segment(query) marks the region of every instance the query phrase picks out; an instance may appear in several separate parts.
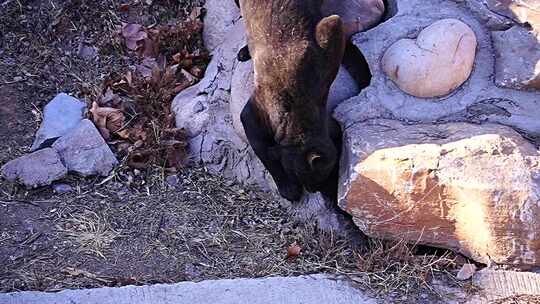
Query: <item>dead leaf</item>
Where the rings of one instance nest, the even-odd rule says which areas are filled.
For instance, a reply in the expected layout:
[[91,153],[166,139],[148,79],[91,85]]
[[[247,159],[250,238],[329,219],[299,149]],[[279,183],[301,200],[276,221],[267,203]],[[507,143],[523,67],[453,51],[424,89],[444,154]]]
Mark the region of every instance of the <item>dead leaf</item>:
[[110,132],[114,133],[120,130],[124,125],[125,116],[122,111],[118,109],[107,107],[100,107],[95,101],[90,110],[92,116],[92,120],[97,127],[100,131],[103,137],[107,140],[110,138]]
[[157,62],[155,58],[144,58],[141,64],[136,65],[135,68],[135,72],[141,76],[145,78],[150,79],[152,76],[152,70],[156,67],[158,66]]
[[302,248],[296,243],[298,242],[293,242],[287,249],[287,255],[286,259],[287,259],[291,260],[296,258],[300,255],[301,251]]
[[126,3],[124,4],[120,4],[119,9],[122,12],[128,12],[131,6],[129,5],[131,4]]
[[167,168],[173,168],[178,170],[184,167],[184,163],[187,156],[186,148],[187,146],[185,130],[176,128],[171,128],[167,129],[162,129],[162,138],[159,143],[164,147],[165,151],[164,155],[166,162]]
[[203,78],[204,76],[205,70],[199,66],[193,66],[189,71],[189,73],[198,78]]
[[144,169],[147,167],[151,160],[150,156],[152,155],[152,151],[141,151],[139,152],[134,152],[130,154],[127,161],[127,165],[132,168],[137,169]]
[[147,36],[143,41],[143,46],[141,55],[145,58],[156,58],[159,54],[159,29],[149,29],[151,30],[147,30]]

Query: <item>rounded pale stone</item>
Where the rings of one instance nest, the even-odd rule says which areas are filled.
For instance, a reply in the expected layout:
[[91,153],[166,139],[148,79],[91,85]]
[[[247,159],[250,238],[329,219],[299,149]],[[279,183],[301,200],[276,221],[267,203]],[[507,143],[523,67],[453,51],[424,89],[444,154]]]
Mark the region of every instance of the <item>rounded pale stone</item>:
[[444,19],[434,23],[421,31],[416,40],[410,39],[402,39],[393,44],[385,53],[382,60],[382,68],[386,75],[401,89],[411,95],[426,98],[439,97],[449,94],[465,82],[470,76],[473,66],[476,53],[477,40],[475,34],[469,26],[456,19]]

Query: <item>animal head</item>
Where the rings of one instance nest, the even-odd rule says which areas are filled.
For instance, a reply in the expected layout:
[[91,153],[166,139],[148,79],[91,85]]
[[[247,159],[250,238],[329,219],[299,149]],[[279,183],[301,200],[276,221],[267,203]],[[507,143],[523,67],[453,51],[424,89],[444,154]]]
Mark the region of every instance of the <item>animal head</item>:
[[330,174],[337,162],[338,152],[328,132],[328,124],[329,114],[327,110],[327,101],[329,89],[337,74],[343,55],[345,44],[342,22],[338,16],[329,16],[318,23],[315,32],[315,42],[292,57],[296,60],[282,63],[288,65],[287,72],[282,74],[286,77],[285,83],[277,81],[273,84],[268,84],[257,97],[267,99],[262,103],[270,108],[265,109],[271,124],[274,129],[274,138],[278,145],[272,149],[274,159],[279,160],[287,174],[296,178],[308,191],[313,192],[317,191]]
[[319,143],[305,146],[277,146],[270,149],[271,156],[274,160],[279,161],[282,165],[286,174],[294,181],[295,180],[304,186],[307,191],[311,192],[315,192],[321,189],[335,166],[337,161],[337,151],[334,145],[325,141],[320,141]]

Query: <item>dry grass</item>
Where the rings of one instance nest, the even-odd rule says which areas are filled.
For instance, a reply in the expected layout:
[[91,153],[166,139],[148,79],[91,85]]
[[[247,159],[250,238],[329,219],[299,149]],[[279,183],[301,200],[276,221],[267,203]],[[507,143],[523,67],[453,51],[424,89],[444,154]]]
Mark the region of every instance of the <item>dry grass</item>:
[[[358,247],[345,238],[321,231],[310,222],[299,222],[292,218],[288,209],[272,198],[253,189],[246,189],[221,178],[210,175],[203,169],[187,169],[178,176],[180,182],[176,188],[168,186],[162,187],[162,172],[156,167],[153,175],[119,173],[107,182],[75,179],[69,182],[79,189],[74,193],[59,197],[47,191],[25,192],[18,188],[2,187],[4,194],[0,208],[9,220],[0,224],[0,262],[7,267],[0,271],[0,287],[2,291],[27,290],[50,290],[132,284],[168,283],[181,281],[246,277],[291,276],[315,273],[333,273],[344,277],[376,295],[404,297],[411,301],[427,293],[431,299],[439,297],[431,285],[431,278],[450,278],[449,273],[457,266],[449,252],[439,255],[419,255],[415,247],[401,243],[393,244],[372,239],[367,246]],[[296,242],[301,248],[300,256],[286,260],[288,246]],[[41,236],[30,243],[24,241],[39,232]],[[35,228],[31,231],[27,228],[29,224]]]
[[[254,189],[246,189],[222,178],[209,175],[204,168],[188,168],[178,174],[179,184],[173,188],[165,182],[168,174],[164,167],[155,164],[143,170],[130,170],[125,162],[106,179],[70,177],[66,182],[75,189],[71,194],[55,195],[47,188],[30,191],[4,183],[0,183],[0,215],[0,291],[37,290],[55,291],[67,288],[80,288],[134,284],[167,283],[190,280],[285,275],[289,276],[323,272],[341,275],[376,294],[401,296],[414,303],[424,292],[435,299],[438,295],[431,286],[431,278],[448,277],[456,265],[451,255],[418,255],[417,248],[400,242],[396,244],[373,240],[366,247],[359,247],[348,239],[320,230],[310,222],[298,222],[280,202]],[[31,3],[12,1],[2,2],[0,24],[0,83],[6,83],[22,76],[22,80],[0,87],[0,94],[14,96],[7,104],[0,95],[0,106],[19,110],[5,116],[26,125],[0,134],[5,144],[0,143],[0,164],[24,152],[12,148],[29,144],[36,125],[32,110],[38,118],[41,107],[59,91],[71,92],[80,97],[89,96],[102,84],[106,75],[123,72],[132,62],[115,32],[120,21],[151,25],[155,20],[172,21],[185,15],[201,1],[155,1],[152,7],[140,1],[129,14],[118,12],[120,1],[38,0]],[[82,59],[76,55],[80,45],[97,46],[100,55],[94,60]],[[297,243],[301,249],[299,257],[286,259],[288,246]]]
[[540,296],[522,295],[521,296],[517,296],[503,299],[495,301],[489,304],[536,304],[540,303]]
[[431,279],[436,278],[445,277],[450,278],[454,276],[449,272],[457,267],[456,255],[448,251],[442,251],[442,253],[420,254],[415,253],[417,250],[414,245],[409,245],[402,241],[396,242],[385,242],[378,240],[370,239],[370,249],[367,254],[358,256],[358,268],[361,272],[357,275],[353,276],[353,280],[361,284],[365,287],[379,293],[387,294],[398,293],[405,296],[417,294],[419,290],[436,293],[431,284]]
[[67,218],[63,226],[65,227],[57,227],[58,231],[59,232],[65,235],[65,239],[70,240],[75,244],[78,253],[85,253],[94,254],[106,259],[105,254],[115,239],[121,234],[114,230],[106,220],[105,217],[99,215],[95,212],[90,210],[85,210],[82,214],[78,214]]

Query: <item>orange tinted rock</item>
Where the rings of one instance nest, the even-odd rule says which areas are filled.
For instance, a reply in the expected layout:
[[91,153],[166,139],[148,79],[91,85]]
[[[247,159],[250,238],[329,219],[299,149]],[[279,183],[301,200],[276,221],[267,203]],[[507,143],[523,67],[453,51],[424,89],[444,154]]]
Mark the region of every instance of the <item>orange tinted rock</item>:
[[490,260],[503,264],[540,265],[540,154],[535,147],[510,128],[496,125],[476,125],[461,123],[438,125],[405,125],[397,121],[383,120],[374,120],[348,127],[345,132],[345,152],[340,183],[340,207],[353,215],[355,223],[368,235],[388,239],[401,239],[456,250],[477,261],[486,263]]

